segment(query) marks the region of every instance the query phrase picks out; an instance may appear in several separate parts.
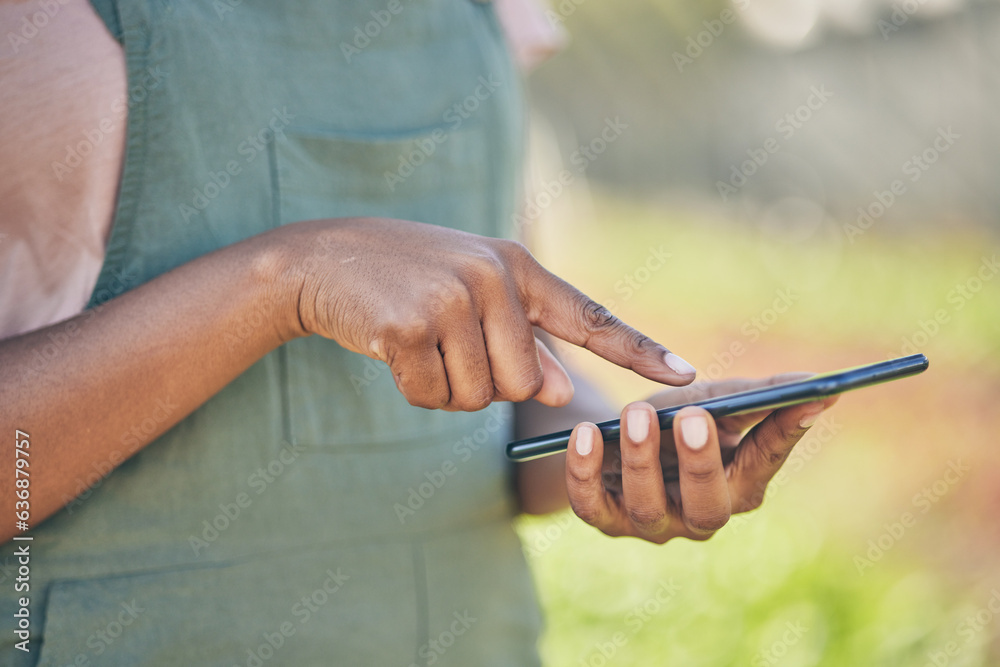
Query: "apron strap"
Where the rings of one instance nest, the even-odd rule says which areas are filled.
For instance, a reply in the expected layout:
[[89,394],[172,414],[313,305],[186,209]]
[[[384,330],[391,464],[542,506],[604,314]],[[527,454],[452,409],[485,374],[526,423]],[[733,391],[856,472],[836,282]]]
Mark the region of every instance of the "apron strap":
[[122,43],[122,29],[118,10],[116,0],[90,0],[95,11],[105,24],[111,35],[120,43]]

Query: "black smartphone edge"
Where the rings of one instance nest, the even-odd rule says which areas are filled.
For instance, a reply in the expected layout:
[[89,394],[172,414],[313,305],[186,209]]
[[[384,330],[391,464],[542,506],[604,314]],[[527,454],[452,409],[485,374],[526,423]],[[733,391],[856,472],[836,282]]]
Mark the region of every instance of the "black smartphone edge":
[[[802,380],[706,399],[692,403],[665,408],[657,411],[661,431],[670,428],[674,417],[682,408],[692,405],[702,407],[715,417],[727,416],[764,409],[772,409],[807,402],[917,374],[927,369],[929,362],[924,354],[915,354],[904,357],[816,375]],[[540,458],[566,450],[572,429],[507,443],[506,457],[513,461],[522,462]],[[615,419],[596,424],[607,441],[618,440],[620,436],[620,420]]]

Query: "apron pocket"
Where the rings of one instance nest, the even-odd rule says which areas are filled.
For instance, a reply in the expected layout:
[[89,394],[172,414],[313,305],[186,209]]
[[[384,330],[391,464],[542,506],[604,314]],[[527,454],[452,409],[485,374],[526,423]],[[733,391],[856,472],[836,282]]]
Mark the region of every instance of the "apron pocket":
[[413,547],[403,544],[317,550],[216,566],[185,568],[108,578],[54,582],[49,588],[39,666],[52,667],[80,664],[161,665],[216,665],[220,667],[304,664],[370,665],[375,664],[410,664],[418,635],[415,612],[417,608]]
[[498,227],[492,216],[492,185],[489,180],[492,170],[488,161],[487,140],[480,128],[470,121],[462,123],[454,123],[403,134],[375,135],[339,135],[333,130],[291,127],[274,143],[276,179],[279,192],[278,224],[318,218],[355,217],[388,217],[458,228],[484,235],[495,235]]
[[[338,134],[332,130],[301,127],[290,128],[274,142],[274,179],[277,187],[275,225],[310,219],[346,217],[388,217],[451,227],[493,237],[498,229],[487,142],[483,128],[470,121],[455,125],[447,124],[410,133],[377,136]],[[382,443],[407,448],[469,432],[467,416],[414,408],[398,393],[387,365],[345,350],[334,342],[316,336],[288,343],[283,350],[287,366],[286,383],[288,440],[307,447],[356,447]]]

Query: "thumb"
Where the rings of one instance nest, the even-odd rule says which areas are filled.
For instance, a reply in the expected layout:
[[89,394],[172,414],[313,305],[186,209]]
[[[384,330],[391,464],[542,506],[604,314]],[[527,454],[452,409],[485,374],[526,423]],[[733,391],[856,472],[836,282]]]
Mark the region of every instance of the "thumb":
[[545,269],[531,256],[518,274],[519,288],[529,321],[556,337],[586,349],[613,363],[654,381],[677,386],[689,384],[695,379],[695,368],[660,344],[627,325],[577,289]]
[[543,376],[542,387],[534,397],[538,402],[551,407],[562,407],[566,405],[572,400],[574,393],[574,387],[571,379],[563,366],[542,341],[535,337],[536,345]]

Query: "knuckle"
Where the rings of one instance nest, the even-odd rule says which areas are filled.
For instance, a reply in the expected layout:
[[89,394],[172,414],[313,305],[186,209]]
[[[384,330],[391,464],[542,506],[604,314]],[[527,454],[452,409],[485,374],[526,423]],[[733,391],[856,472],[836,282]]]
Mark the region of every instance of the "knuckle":
[[448,403],[448,398],[431,394],[422,393],[412,394],[408,394],[404,392],[404,396],[411,406],[432,410],[443,409]]
[[571,506],[575,514],[586,523],[592,525],[596,525],[600,522],[601,514],[599,508],[593,503],[580,500],[581,499],[571,499]]
[[[619,318],[612,313],[603,305],[599,303],[582,293],[579,294],[580,303],[580,311],[588,328],[594,331],[613,329],[622,329],[631,330]],[[646,337],[635,332],[638,341]]]
[[723,469],[712,462],[692,462],[683,467],[683,475],[692,482],[699,485],[710,485],[723,476]]
[[712,512],[686,517],[689,527],[696,532],[700,534],[716,532],[728,523],[730,517],[729,512]]
[[390,367],[398,389],[410,405],[431,410],[441,409],[448,405],[450,397],[450,391],[447,385],[442,386],[438,383],[420,379],[420,374],[406,371],[399,371],[398,365]]
[[542,388],[544,379],[542,371],[537,363],[528,364],[519,372],[511,386],[504,386],[502,393],[514,402],[521,402],[529,400],[538,394]]
[[476,412],[486,408],[491,404],[494,398],[494,393],[492,387],[488,387],[484,386],[466,394],[457,394],[452,397],[453,402],[459,410],[467,412]]
[[761,455],[769,466],[774,467],[778,467],[784,463],[789,453],[787,450],[780,449],[776,449],[772,447],[766,447],[761,450]]
[[430,320],[422,316],[415,315],[407,317],[401,317],[391,321],[383,327],[384,337],[391,342],[392,347],[399,348],[411,348],[429,345],[434,337],[433,330]]
[[787,450],[801,437],[802,429],[798,428],[797,424],[791,425],[787,424],[786,420],[777,418],[778,414],[774,414],[774,422],[775,426],[774,430],[775,440],[780,444],[785,446],[781,448]]
[[570,500],[572,504],[579,502],[583,503],[588,494],[588,490],[592,485],[593,473],[582,465],[567,465],[566,469],[567,473],[567,487]]
[[622,338],[620,345],[629,356],[637,356],[643,354],[649,348],[656,345],[650,338],[626,325],[622,322],[618,321],[618,325],[621,332],[625,334]]
[[496,239],[494,243],[498,253],[505,257],[512,259],[522,260],[530,258],[533,259],[532,254],[524,244],[515,240],[505,239]]
[[790,452],[790,449],[775,446],[773,439],[761,436],[757,429],[751,432],[755,450],[760,461],[772,468],[782,465]]
[[582,300],[580,311],[582,315],[584,323],[588,330],[594,332],[607,330],[615,327],[621,325],[620,320],[615,316],[605,307],[586,296],[581,293],[579,298]]
[[[623,456],[621,466],[621,473],[623,477],[627,477],[631,479],[639,479],[650,478],[656,476],[662,476],[662,470],[658,458],[652,459],[648,457],[634,456]],[[655,456],[659,452],[653,452]]]
[[651,339],[627,325],[614,315],[607,308],[581,293],[579,298],[581,302],[579,310],[584,328],[588,335],[588,341],[591,336],[598,335],[612,335],[616,337],[616,344],[626,356],[636,356],[646,352],[649,347],[656,345]]
[[456,276],[446,280],[439,281],[432,286],[431,292],[434,296],[435,305],[434,309],[438,312],[453,312],[457,311],[464,312],[471,310],[473,300],[468,285],[462,280]]
[[667,519],[667,514],[665,510],[660,508],[643,506],[635,506],[633,507],[628,507],[626,511],[627,516],[632,524],[644,532],[654,532],[661,528]]
[[463,268],[466,275],[472,280],[478,283],[491,282],[504,279],[509,271],[507,265],[498,254],[487,252],[468,256]]

